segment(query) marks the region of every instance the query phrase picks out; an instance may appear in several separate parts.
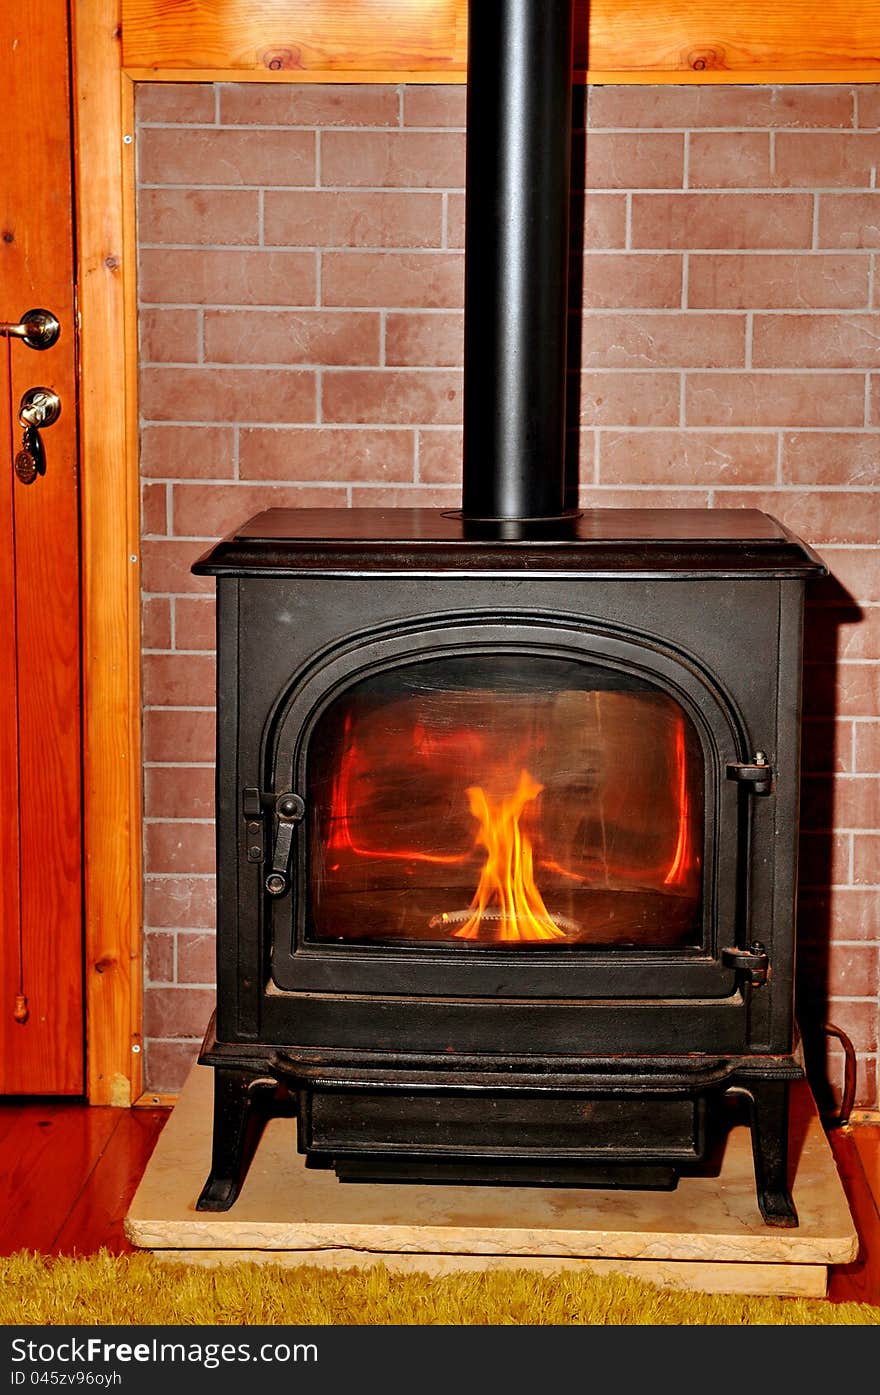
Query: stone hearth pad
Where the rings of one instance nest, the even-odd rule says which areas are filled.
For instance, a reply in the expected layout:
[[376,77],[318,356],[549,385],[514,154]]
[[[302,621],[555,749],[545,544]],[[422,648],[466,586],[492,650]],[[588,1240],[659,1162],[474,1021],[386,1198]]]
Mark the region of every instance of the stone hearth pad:
[[167,1259],[204,1264],[243,1260],[349,1268],[383,1262],[390,1269],[442,1273],[473,1269],[524,1268],[547,1272],[582,1269],[597,1272],[621,1272],[671,1286],[721,1292],[822,1296],[829,1266],[853,1260],[858,1242],[835,1164],[807,1086],[794,1086],[792,1094],[793,1193],[801,1224],[792,1230],[766,1228],[757,1210],[750,1136],[745,1125],[730,1130],[717,1176],[683,1177],[672,1192],[339,1183],[332,1171],[306,1169],[295,1148],[295,1122],[288,1118],[269,1121],[236,1204],[226,1213],[197,1213],[194,1205],[208,1172],[211,1148],[212,1070],[195,1065],[152,1157],[126,1217],[125,1230],[132,1243]]

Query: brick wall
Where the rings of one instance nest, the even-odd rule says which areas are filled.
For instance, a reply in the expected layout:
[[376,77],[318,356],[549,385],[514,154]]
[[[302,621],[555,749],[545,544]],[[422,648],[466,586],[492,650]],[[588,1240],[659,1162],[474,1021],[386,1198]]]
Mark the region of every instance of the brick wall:
[[[266,505],[454,505],[459,499],[464,97],[460,87],[180,85],[138,88],[139,250],[142,427],[147,1069],[151,1088],[175,1088],[192,1058],[213,1001],[212,586],[188,573],[193,558],[221,533]],[[583,501],[598,506],[759,506],[783,519],[819,547],[832,569],[808,616],[800,1008],[805,1022],[831,1018],[853,1037],[859,1056],[858,1102],[876,1105],[880,912],[880,554],[878,550],[880,315],[873,249],[880,249],[880,87],[724,88],[594,88],[586,137],[580,403],[580,465]]]

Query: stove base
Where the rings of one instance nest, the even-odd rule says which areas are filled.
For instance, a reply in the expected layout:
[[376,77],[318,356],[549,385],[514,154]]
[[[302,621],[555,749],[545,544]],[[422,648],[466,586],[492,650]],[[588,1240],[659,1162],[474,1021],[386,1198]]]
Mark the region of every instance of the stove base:
[[227,1211],[236,1199],[266,1119],[278,1113],[296,1113],[298,1148],[314,1166],[333,1165],[340,1180],[587,1187],[671,1188],[680,1169],[704,1165],[720,1129],[721,1102],[727,1097],[745,1101],[750,1125],[758,1207],[767,1226],[794,1227],[798,1224],[788,1180],[789,1087],[804,1074],[794,1057],[583,1058],[559,1063],[554,1076],[491,1059],[444,1068],[377,1064],[374,1058],[341,1061],[298,1058],[285,1049],[216,1042],[212,1023],[199,1060],[214,1067],[214,1116],[211,1172],[196,1205],[199,1211]]
[[516,1268],[540,1273],[619,1272],[676,1288],[818,1297],[824,1293],[826,1266],[851,1262],[858,1244],[833,1158],[805,1083],[792,1084],[791,1150],[794,1196],[801,1222],[796,1230],[766,1227],[756,1207],[749,1129],[742,1123],[733,1126],[701,1175],[682,1174],[676,1192],[527,1187],[447,1187],[432,1185],[340,1185],[332,1171],[309,1167],[296,1150],[293,1119],[269,1118],[238,1202],[226,1213],[197,1212],[192,1208],[206,1177],[212,1142],[213,1072],[195,1066],[149,1163],[124,1225],[131,1243],[173,1263],[207,1265],[249,1261],[333,1270],[382,1264],[394,1272],[440,1274]]

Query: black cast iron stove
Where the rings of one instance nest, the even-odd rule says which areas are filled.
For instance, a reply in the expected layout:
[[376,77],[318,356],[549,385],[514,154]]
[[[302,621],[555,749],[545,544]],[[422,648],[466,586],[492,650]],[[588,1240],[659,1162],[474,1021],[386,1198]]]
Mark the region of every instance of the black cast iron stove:
[[756,511],[576,511],[566,508],[564,449],[572,25],[570,0],[481,0],[470,15],[464,509],[456,516],[425,510],[268,510],[217,545],[194,568],[218,579],[218,1007],[200,1058],[216,1070],[213,1162],[199,1208],[225,1210],[236,1198],[262,1118],[274,1111],[296,1112],[300,1151],[347,1179],[665,1187],[707,1158],[731,1095],[750,1109],[759,1205],[768,1224],[796,1225],[786,1175],[789,1083],[801,1077],[792,1010],[803,589],[823,563],[776,521]]

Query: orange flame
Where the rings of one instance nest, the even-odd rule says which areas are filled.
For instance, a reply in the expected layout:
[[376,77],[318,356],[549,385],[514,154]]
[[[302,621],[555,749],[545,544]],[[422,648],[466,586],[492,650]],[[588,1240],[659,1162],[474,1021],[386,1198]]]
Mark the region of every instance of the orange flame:
[[486,848],[487,856],[471,906],[472,915],[454,934],[459,938],[473,939],[478,937],[484,913],[494,901],[500,906],[499,929],[495,938],[504,941],[542,941],[565,938],[564,933],[553,921],[534,880],[532,844],[519,823],[525,807],[535,799],[543,788],[526,770],[521,770],[518,788],[513,796],[493,804],[481,787],[475,786],[467,790],[471,813],[480,822],[476,845]]
[[687,770],[684,720],[680,718],[676,728],[675,747],[675,760],[677,779],[678,826],[677,839],[672,861],[664,881],[665,885],[675,885],[682,884],[686,881],[692,858],[691,846]]

